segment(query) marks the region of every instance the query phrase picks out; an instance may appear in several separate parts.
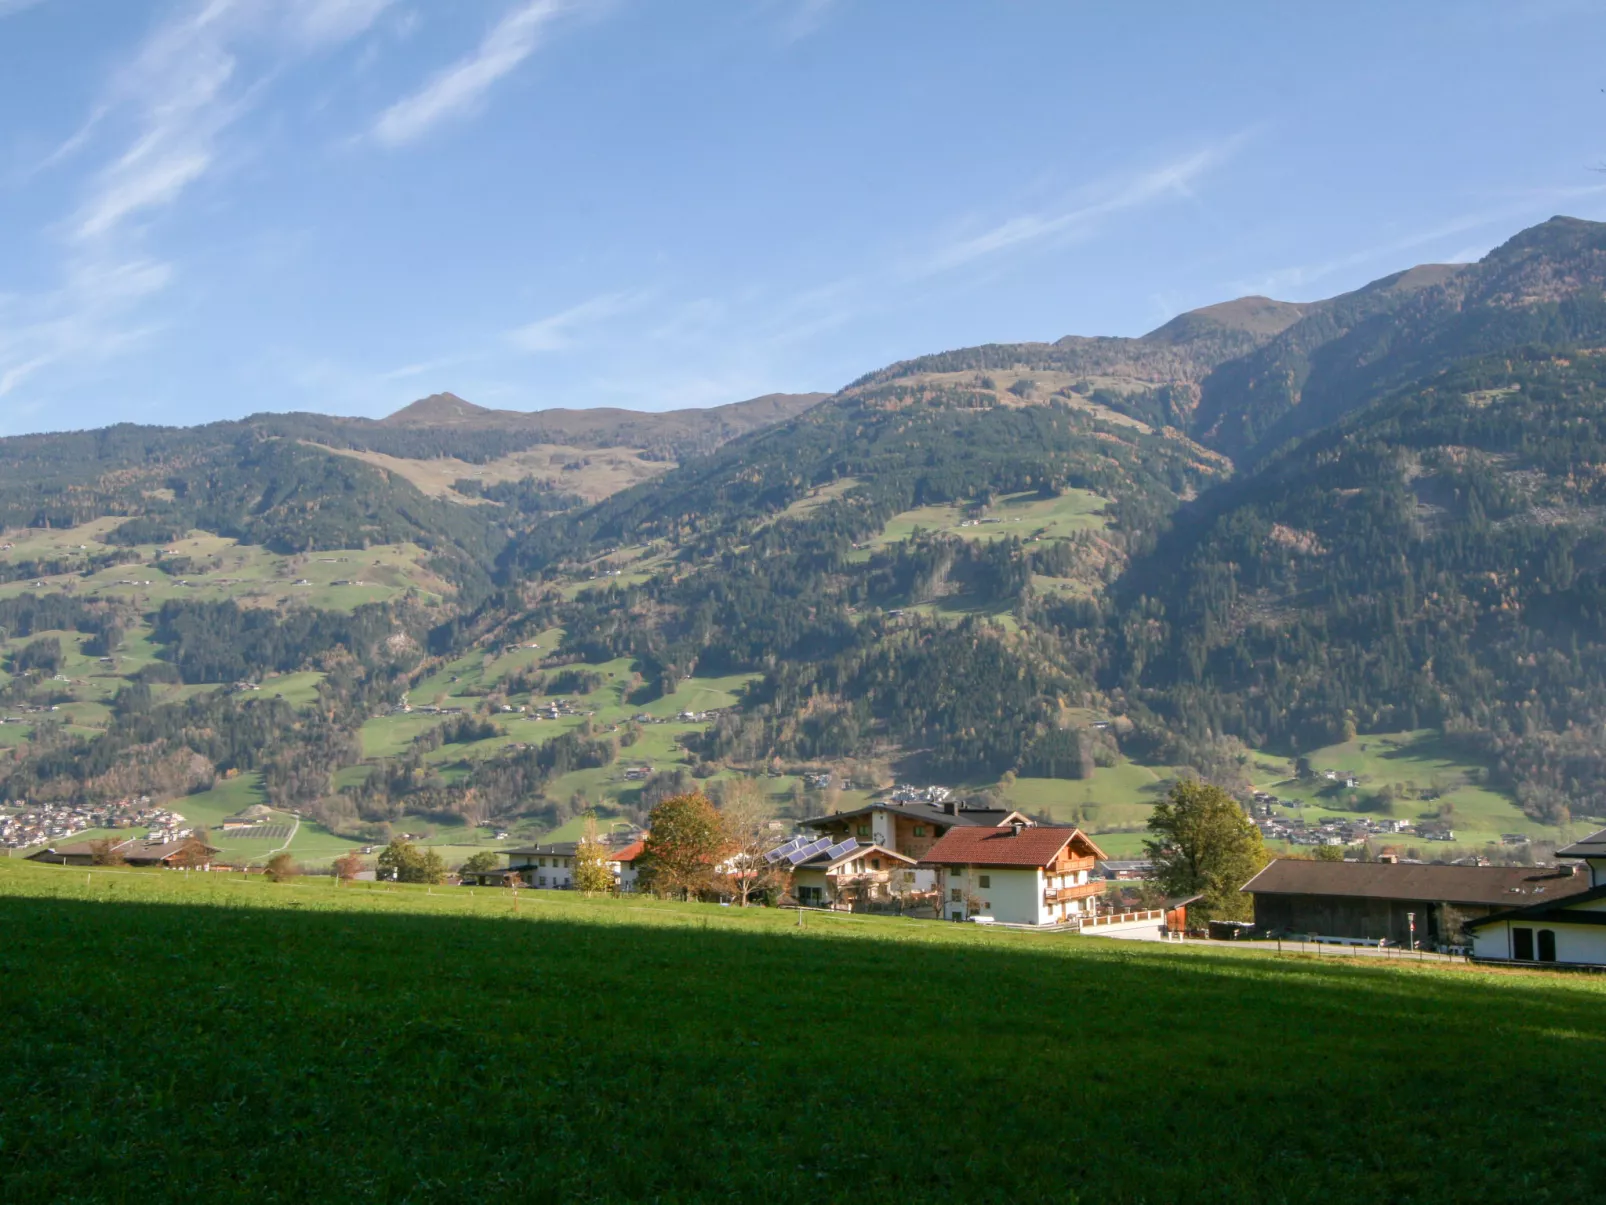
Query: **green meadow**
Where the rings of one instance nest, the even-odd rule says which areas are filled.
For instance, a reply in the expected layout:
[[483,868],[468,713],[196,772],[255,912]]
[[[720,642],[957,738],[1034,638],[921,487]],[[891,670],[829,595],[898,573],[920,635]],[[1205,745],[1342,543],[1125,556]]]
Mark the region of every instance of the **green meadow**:
[[535,1199],[589,1201],[1519,1202],[1590,1199],[1606,1165],[1592,1122],[1606,1057],[1599,1024],[1606,983],[1595,977],[1352,961],[1198,945],[1182,948],[901,920],[743,909],[539,892],[271,882],[215,875],[52,868],[0,860],[0,968],[8,1021],[0,1031],[0,1198],[13,1202]]
[[1064,538],[1079,532],[1101,530],[1108,525],[1103,512],[1109,500],[1087,490],[1067,489],[1058,497],[1042,499],[1035,492],[1003,496],[985,511],[985,518],[994,521],[976,523],[960,505],[930,505],[903,512],[893,517],[878,535],[860,548],[856,559],[868,559],[871,550],[907,540],[918,531],[981,540],[1015,537],[1023,540]]

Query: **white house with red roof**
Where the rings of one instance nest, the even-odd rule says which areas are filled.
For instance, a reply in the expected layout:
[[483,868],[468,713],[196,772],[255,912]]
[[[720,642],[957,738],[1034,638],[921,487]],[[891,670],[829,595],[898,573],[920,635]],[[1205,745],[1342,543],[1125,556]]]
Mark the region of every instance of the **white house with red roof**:
[[946,920],[973,920],[1025,925],[1059,925],[1095,915],[1103,884],[1096,876],[1096,864],[1107,855],[1077,827],[1029,825],[1018,820],[1003,827],[952,827],[925,854],[920,865],[936,870]]
[[633,892],[637,889],[639,873],[638,862],[645,850],[645,842],[641,839],[637,839],[624,846],[611,850],[609,857],[609,864],[614,874],[616,888],[621,892]]

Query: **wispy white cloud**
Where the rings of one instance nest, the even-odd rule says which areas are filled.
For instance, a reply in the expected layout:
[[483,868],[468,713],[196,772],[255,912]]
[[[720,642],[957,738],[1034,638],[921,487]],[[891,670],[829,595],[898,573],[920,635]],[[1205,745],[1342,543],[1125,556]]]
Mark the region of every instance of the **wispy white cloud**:
[[799,41],[812,35],[824,25],[837,0],[792,0],[781,24],[782,35],[788,41]]
[[597,296],[559,312],[517,328],[509,333],[509,341],[519,350],[530,353],[543,353],[563,350],[575,345],[578,332],[641,308],[648,299],[648,293],[637,290],[611,293]]
[[[1509,235],[1509,227],[1515,221],[1543,219],[1554,205],[1606,195],[1606,185],[1538,189],[1521,193],[1520,200],[1459,215],[1427,228],[1318,261],[1274,269],[1258,277],[1231,282],[1230,288],[1241,293],[1295,296],[1316,283],[1339,274],[1372,265],[1386,273],[1405,267],[1394,259],[1412,251],[1480,230],[1498,228],[1502,237]],[[1439,257],[1440,262],[1456,263],[1469,262],[1486,254],[1492,244],[1480,242],[1460,245],[1455,251]]]
[[36,6],[44,0],[0,0],[0,19]]
[[391,382],[411,379],[461,363],[462,357],[443,357],[426,361],[405,365],[379,375],[379,381]]
[[42,370],[62,360],[100,362],[135,345],[151,333],[150,325],[130,326],[127,320],[130,308],[166,288],[171,276],[171,266],[154,260],[131,260],[117,263],[85,261],[73,266],[60,288],[46,295],[0,300],[0,397],[5,397]]
[[[61,361],[92,365],[135,345],[161,325],[148,316],[148,307],[178,274],[175,266],[149,250],[149,220],[172,208],[216,167],[222,138],[250,108],[267,80],[289,60],[342,43],[365,31],[393,0],[191,0],[153,30],[108,81],[85,123],[34,171],[105,146],[105,158],[90,170],[76,206],[55,228],[62,241],[61,283],[51,290],[6,301],[0,343],[0,393],[14,391]],[[251,72],[241,67],[244,50],[260,60]]]
[[374,138],[386,145],[397,146],[417,139],[445,120],[475,106],[496,82],[508,75],[536,51],[549,24],[575,6],[570,0],[529,0],[508,11],[487,33],[475,51],[447,67],[417,92],[393,104],[381,114],[373,129]]
[[1085,189],[1072,205],[1056,212],[1021,214],[973,234],[964,234],[939,245],[909,265],[912,275],[928,275],[950,271],[983,259],[1035,245],[1072,241],[1092,234],[1103,221],[1122,212],[1146,207],[1165,200],[1189,198],[1200,179],[1227,160],[1251,134],[1247,131],[1223,142],[1206,146],[1163,165],[1123,178],[1109,180]]

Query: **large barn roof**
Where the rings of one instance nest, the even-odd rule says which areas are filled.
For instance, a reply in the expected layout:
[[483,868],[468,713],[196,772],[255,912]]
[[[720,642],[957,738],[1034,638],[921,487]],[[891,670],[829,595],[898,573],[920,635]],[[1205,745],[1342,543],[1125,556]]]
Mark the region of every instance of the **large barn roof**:
[[1515,907],[1579,893],[1589,887],[1588,876],[1575,874],[1568,868],[1492,867],[1310,861],[1279,859],[1269,864],[1240,890],[1251,894],[1333,896]]

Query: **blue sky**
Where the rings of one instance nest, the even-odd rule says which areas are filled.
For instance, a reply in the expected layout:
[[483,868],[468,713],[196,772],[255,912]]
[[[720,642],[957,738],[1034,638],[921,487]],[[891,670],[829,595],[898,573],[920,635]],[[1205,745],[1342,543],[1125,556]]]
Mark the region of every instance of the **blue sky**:
[[1076,4],[1050,0],[0,0],[0,434],[125,422],[190,423],[276,409],[379,416],[439,389],[494,407],[712,405],[772,391],[828,390],[899,357],[990,341],[1140,333],[1186,309],[1250,292],[1297,300],[1332,295],[1411,263],[1475,258],[1520,228],[1558,212],[1606,220],[1605,4],[1589,3]]

